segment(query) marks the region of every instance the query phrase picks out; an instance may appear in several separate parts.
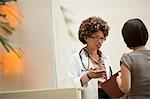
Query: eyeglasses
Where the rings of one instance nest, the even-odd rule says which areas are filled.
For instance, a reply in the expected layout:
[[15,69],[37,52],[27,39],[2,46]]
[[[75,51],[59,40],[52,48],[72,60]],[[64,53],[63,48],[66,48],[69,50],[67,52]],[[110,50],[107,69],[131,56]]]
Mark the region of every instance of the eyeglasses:
[[106,39],[107,38],[96,36],[97,37],[90,36],[90,38],[92,38],[98,41],[101,40],[101,41],[105,41]]

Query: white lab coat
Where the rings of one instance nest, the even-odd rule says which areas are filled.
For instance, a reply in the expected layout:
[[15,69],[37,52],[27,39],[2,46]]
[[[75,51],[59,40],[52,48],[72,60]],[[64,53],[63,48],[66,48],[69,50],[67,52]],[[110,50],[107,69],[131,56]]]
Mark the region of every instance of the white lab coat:
[[[81,84],[80,79],[86,72],[87,74],[87,71],[83,71],[81,70],[85,70],[83,66],[82,65],[81,60],[79,56],[79,52],[77,53],[76,53],[73,55],[72,56],[70,61],[69,68],[70,68],[68,72],[68,76],[73,78],[74,86],[74,87],[79,88],[83,88],[82,95],[82,99],[98,99],[98,81],[97,77],[96,79],[91,79],[86,86],[82,87]],[[102,53],[102,58],[103,58],[106,70],[107,78],[109,79],[111,74],[110,73],[111,62],[110,61],[108,57]],[[88,65],[88,58],[85,54],[83,50],[81,53],[82,59],[83,62],[87,69]],[[92,64],[91,60],[89,60],[89,68],[94,68]]]

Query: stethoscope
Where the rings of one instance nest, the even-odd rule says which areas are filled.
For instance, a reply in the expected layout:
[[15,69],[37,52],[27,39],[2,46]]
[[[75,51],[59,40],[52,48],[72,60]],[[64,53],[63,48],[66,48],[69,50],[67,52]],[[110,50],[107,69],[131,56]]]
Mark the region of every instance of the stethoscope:
[[[82,65],[84,69],[81,69],[82,72],[87,71],[90,69],[93,69],[91,68],[90,67],[90,56],[88,51],[84,48],[82,48],[79,53],[79,55]],[[87,53],[88,61],[88,66],[85,66],[85,64],[83,62],[82,56],[81,55],[82,51],[86,52]],[[112,74],[112,70],[110,66],[109,65],[110,71],[110,78]]]
[[[89,59],[90,56],[87,50],[84,49],[86,48],[82,48],[79,53],[79,55],[82,65],[84,69],[80,70],[83,72],[84,71],[88,71],[90,68],[89,69],[90,65],[90,57]],[[88,66],[85,66],[85,64],[83,62],[82,56],[81,55],[82,51],[86,52],[87,53],[88,61]]]

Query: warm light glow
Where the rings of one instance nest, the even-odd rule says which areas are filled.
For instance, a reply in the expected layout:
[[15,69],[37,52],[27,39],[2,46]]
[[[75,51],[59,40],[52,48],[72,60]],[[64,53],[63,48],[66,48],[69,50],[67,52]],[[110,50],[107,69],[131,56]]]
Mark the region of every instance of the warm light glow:
[[14,52],[10,52],[4,51],[2,54],[2,58],[1,56],[3,65],[3,70],[2,71],[4,75],[17,75],[15,74],[20,75],[22,72],[22,59],[18,59],[20,58],[18,57],[17,56]]
[[20,11],[17,4],[15,3],[8,3],[4,5],[1,5],[0,8],[0,13],[6,15],[6,19],[7,19],[11,27],[15,28],[20,24],[22,16],[20,13]]

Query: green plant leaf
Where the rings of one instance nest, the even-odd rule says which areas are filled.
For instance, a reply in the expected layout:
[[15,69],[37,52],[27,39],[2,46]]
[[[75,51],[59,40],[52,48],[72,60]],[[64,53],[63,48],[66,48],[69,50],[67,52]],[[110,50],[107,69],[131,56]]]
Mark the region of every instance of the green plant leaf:
[[13,51],[17,56],[17,57],[21,59],[22,58],[21,54],[20,54],[15,50],[16,49],[12,47],[11,44],[10,45],[8,39],[4,38],[5,37],[0,36],[0,41],[5,49],[7,50],[7,52]]
[[65,14],[64,17],[64,19],[66,24],[70,24],[74,22],[73,21],[69,16],[68,18]]
[[13,31],[9,29],[4,26],[1,26],[1,27],[4,31],[10,35],[14,32]]
[[17,2],[17,0],[0,0],[0,4],[2,4],[6,2],[10,2],[13,1]]
[[5,40],[4,41],[2,36],[0,36],[0,41],[3,46],[7,51],[7,52],[11,52],[9,50],[9,48],[7,48]]
[[74,40],[76,41],[76,39],[73,32],[69,29],[68,30],[69,36]]

